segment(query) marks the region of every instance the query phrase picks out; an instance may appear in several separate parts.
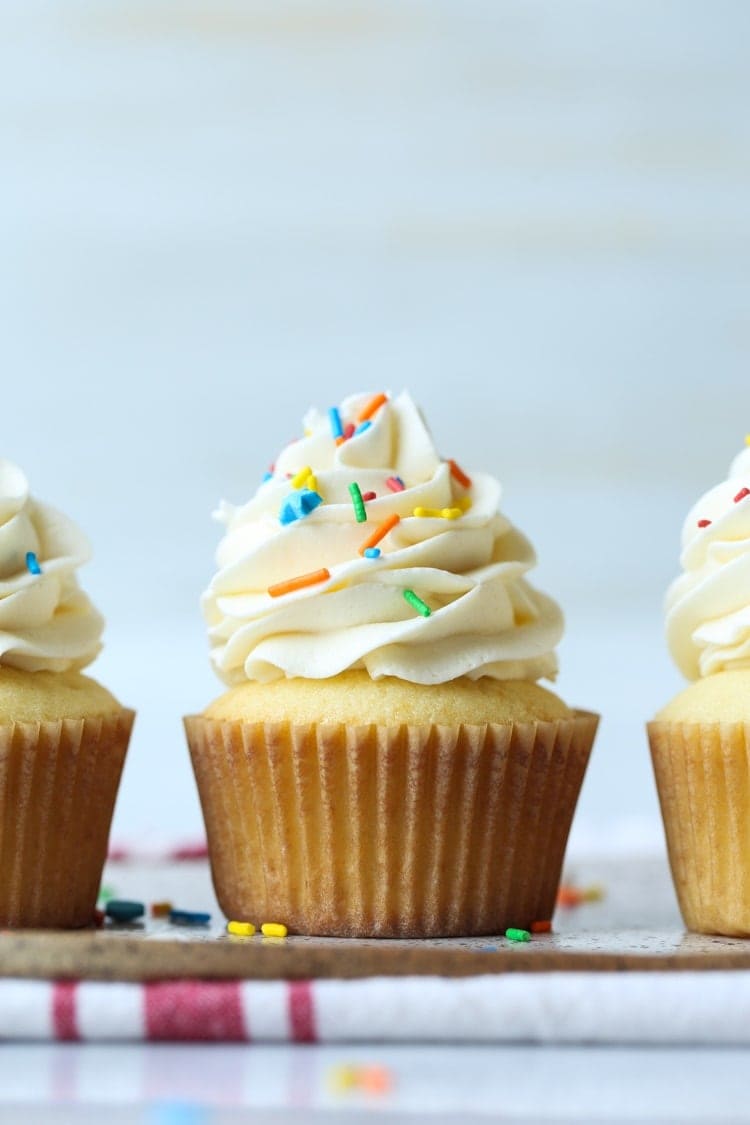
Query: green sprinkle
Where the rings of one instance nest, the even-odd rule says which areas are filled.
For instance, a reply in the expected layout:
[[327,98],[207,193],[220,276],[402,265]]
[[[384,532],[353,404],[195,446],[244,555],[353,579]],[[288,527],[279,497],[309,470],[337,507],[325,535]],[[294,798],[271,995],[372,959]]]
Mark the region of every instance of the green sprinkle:
[[356,519],[358,523],[366,522],[367,518],[366,510],[365,506],[358,483],[354,482],[348,486],[354,508]]
[[430,607],[410,589],[403,590],[403,598],[420,614],[424,617],[428,617],[432,614]]
[[531,936],[530,932],[522,929],[510,928],[506,930],[505,936],[509,941],[516,942],[528,942],[531,940]]
[[100,888],[97,902],[107,903],[111,899],[115,898],[116,892],[112,886],[104,884]]

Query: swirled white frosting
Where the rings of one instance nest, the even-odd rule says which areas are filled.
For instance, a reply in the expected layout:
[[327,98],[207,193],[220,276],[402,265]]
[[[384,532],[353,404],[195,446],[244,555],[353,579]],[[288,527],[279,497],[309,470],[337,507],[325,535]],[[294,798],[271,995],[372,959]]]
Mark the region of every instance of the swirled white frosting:
[[691,680],[724,670],[750,666],[750,496],[740,496],[744,487],[750,488],[750,451],[748,447],[733,460],[728,479],[705,494],[690,511],[683,526],[681,564],[683,572],[670,586],[666,599],[666,626],[669,649],[676,665]]
[[[216,515],[227,527],[217,553],[218,570],[202,600],[215,669],[226,683],[287,677],[326,678],[352,668],[365,668],[373,678],[391,676],[428,685],[460,677],[533,680],[557,674],[555,647],[562,635],[562,614],[556,603],[531,587],[524,576],[536,561],[531,545],[498,511],[500,485],[489,475],[473,474],[471,489],[461,487],[436,452],[428,430],[411,398],[405,393],[380,407],[367,430],[336,446],[327,414],[312,409],[305,418],[305,437],[289,445],[278,458],[273,473],[250,502],[237,508],[224,502]],[[285,526],[278,520],[283,501],[293,490],[287,475],[312,467],[323,503],[308,515]],[[269,597],[268,586],[322,568],[331,572],[328,580],[276,598]],[[377,525],[395,512],[402,519],[380,544],[381,558],[360,557],[359,547]],[[367,522],[357,524],[348,488],[353,481],[377,497],[366,504]],[[413,516],[415,507],[443,510],[467,497],[472,506],[457,519]],[[343,423],[356,419],[370,395],[346,398],[339,409]],[[404,588],[414,591],[432,610],[430,617],[421,616],[403,599]],[[404,481],[405,491],[390,492],[385,480],[396,475]]]
[[[52,508],[32,498],[23,472],[10,461],[0,458],[0,664],[31,671],[45,670],[56,671],[83,668],[95,658],[101,647],[100,640],[104,621],[78,585],[75,569],[90,558],[90,548],[85,537],[72,521]],[[26,563],[29,552],[36,557],[42,573],[33,574]]]

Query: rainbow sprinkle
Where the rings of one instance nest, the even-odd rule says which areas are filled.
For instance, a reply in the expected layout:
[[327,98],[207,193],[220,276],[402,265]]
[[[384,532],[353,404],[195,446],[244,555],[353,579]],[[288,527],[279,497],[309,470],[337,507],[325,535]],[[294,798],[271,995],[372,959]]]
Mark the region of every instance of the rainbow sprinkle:
[[272,597],[278,597],[297,590],[326,581],[331,577],[328,568],[323,568],[317,571],[308,573],[270,586],[267,590],[268,594]]
[[379,524],[365,542],[360,546],[359,551],[360,555],[363,555],[367,549],[375,546],[400,522],[400,516],[397,514],[392,514]]
[[25,560],[28,571],[33,575],[42,575],[42,570],[36,555],[33,551],[26,552]]
[[368,491],[362,494],[362,499],[367,502],[377,499],[377,494],[373,491]]
[[700,528],[704,528],[710,526],[712,521],[707,519],[702,519],[697,522],[697,526]]
[[298,471],[297,473],[292,476],[291,481],[292,487],[299,489],[303,487],[308,479],[312,474],[312,470],[310,466],[306,466]]
[[386,479],[386,483],[389,489],[394,492],[400,492],[405,490],[405,483],[399,476],[392,476]]
[[303,488],[294,492],[287,497],[282,505],[279,516],[279,520],[282,525],[287,525],[308,515],[324,501],[318,492]]
[[337,407],[331,407],[328,412],[331,428],[333,438],[336,439],[344,436],[344,431],[339,411]]
[[347,486],[352,500],[357,523],[367,522],[367,515],[364,501],[358,483],[353,482]]
[[374,547],[370,547],[365,549],[363,553],[365,558],[372,559],[376,559],[381,556],[381,552],[380,548]]
[[744,487],[734,496],[734,502],[737,503],[744,499],[746,497],[750,495],[750,488]]
[[372,398],[363,409],[360,413],[357,419],[358,423],[363,423],[369,420],[388,400],[388,396],[384,393],[380,393]]
[[434,518],[455,519],[460,517],[464,513],[460,507],[438,509],[418,507],[413,510],[413,516],[420,518]]
[[367,431],[372,425],[371,421],[368,420],[358,425],[354,432],[354,436],[357,436]]
[[448,458],[448,464],[450,468],[451,475],[465,488],[470,488],[472,484],[471,480],[454,460]]
[[432,612],[430,608],[415,592],[410,589],[404,589],[402,592],[404,598],[410,606],[416,610],[422,617],[429,617]]

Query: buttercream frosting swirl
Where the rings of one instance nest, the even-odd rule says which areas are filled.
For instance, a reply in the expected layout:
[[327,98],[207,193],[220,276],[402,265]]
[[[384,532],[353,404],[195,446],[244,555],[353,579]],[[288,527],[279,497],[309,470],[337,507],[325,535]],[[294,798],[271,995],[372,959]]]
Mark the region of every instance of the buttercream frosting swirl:
[[[468,489],[457,480],[450,463],[439,458],[426,425],[408,393],[381,404],[364,430],[337,444],[328,414],[311,409],[304,420],[305,436],[284,449],[269,476],[249,502],[237,507],[223,502],[216,516],[227,527],[217,552],[218,570],[202,600],[216,673],[229,685],[245,680],[268,681],[279,677],[328,678],[350,668],[365,668],[373,678],[391,676],[426,685],[461,677],[534,680],[557,675],[555,648],[562,634],[562,614],[556,603],[530,586],[524,575],[536,563],[533,548],[499,511],[500,485],[491,476],[474,472]],[[283,525],[279,513],[295,490],[290,479],[311,467],[316,490],[324,501],[307,514]],[[279,581],[325,568],[331,577],[274,599],[267,590]],[[361,557],[360,546],[380,523],[395,515],[401,518],[380,544],[380,558]],[[372,396],[347,397],[338,410],[343,423],[357,419]],[[357,523],[349,486],[377,495],[366,503],[367,522]],[[413,591],[431,610],[423,617],[402,596],[405,589]],[[414,516],[415,510],[450,511],[451,519],[442,515]],[[387,478],[400,478],[404,490],[390,491]]]
[[690,680],[728,669],[750,667],[750,490],[750,451],[748,447],[734,459],[727,479],[703,495],[687,516],[682,532],[681,575],[671,584],[666,597],[666,628],[668,645],[675,663]]
[[16,465],[5,459],[0,459],[0,664],[31,671],[60,671],[83,668],[95,658],[100,649],[104,621],[77,583],[76,569],[90,558],[89,542],[75,524],[61,513],[31,497],[25,475]]

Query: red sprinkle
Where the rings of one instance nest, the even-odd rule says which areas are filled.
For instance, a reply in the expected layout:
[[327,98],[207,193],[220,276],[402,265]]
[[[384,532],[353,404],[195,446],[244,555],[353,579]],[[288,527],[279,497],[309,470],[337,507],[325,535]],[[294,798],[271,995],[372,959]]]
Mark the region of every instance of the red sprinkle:
[[375,500],[377,494],[373,491],[369,491],[362,494],[362,498],[364,502]]
[[394,476],[387,478],[386,483],[389,489],[394,492],[400,492],[405,490],[405,484],[400,478]]
[[549,933],[552,929],[552,923],[548,920],[532,921],[530,928],[531,933]]
[[353,435],[356,428],[355,423],[351,422],[345,426],[344,431],[344,435],[345,440],[350,439]]
[[710,525],[712,521],[706,519],[702,519],[698,521],[697,526],[700,528],[704,528]]
[[105,918],[105,912],[95,907],[93,918],[93,923],[96,928],[101,928],[104,926]]
[[742,500],[746,497],[750,495],[750,489],[744,486],[737,494],[734,498],[734,502],[737,503]]

